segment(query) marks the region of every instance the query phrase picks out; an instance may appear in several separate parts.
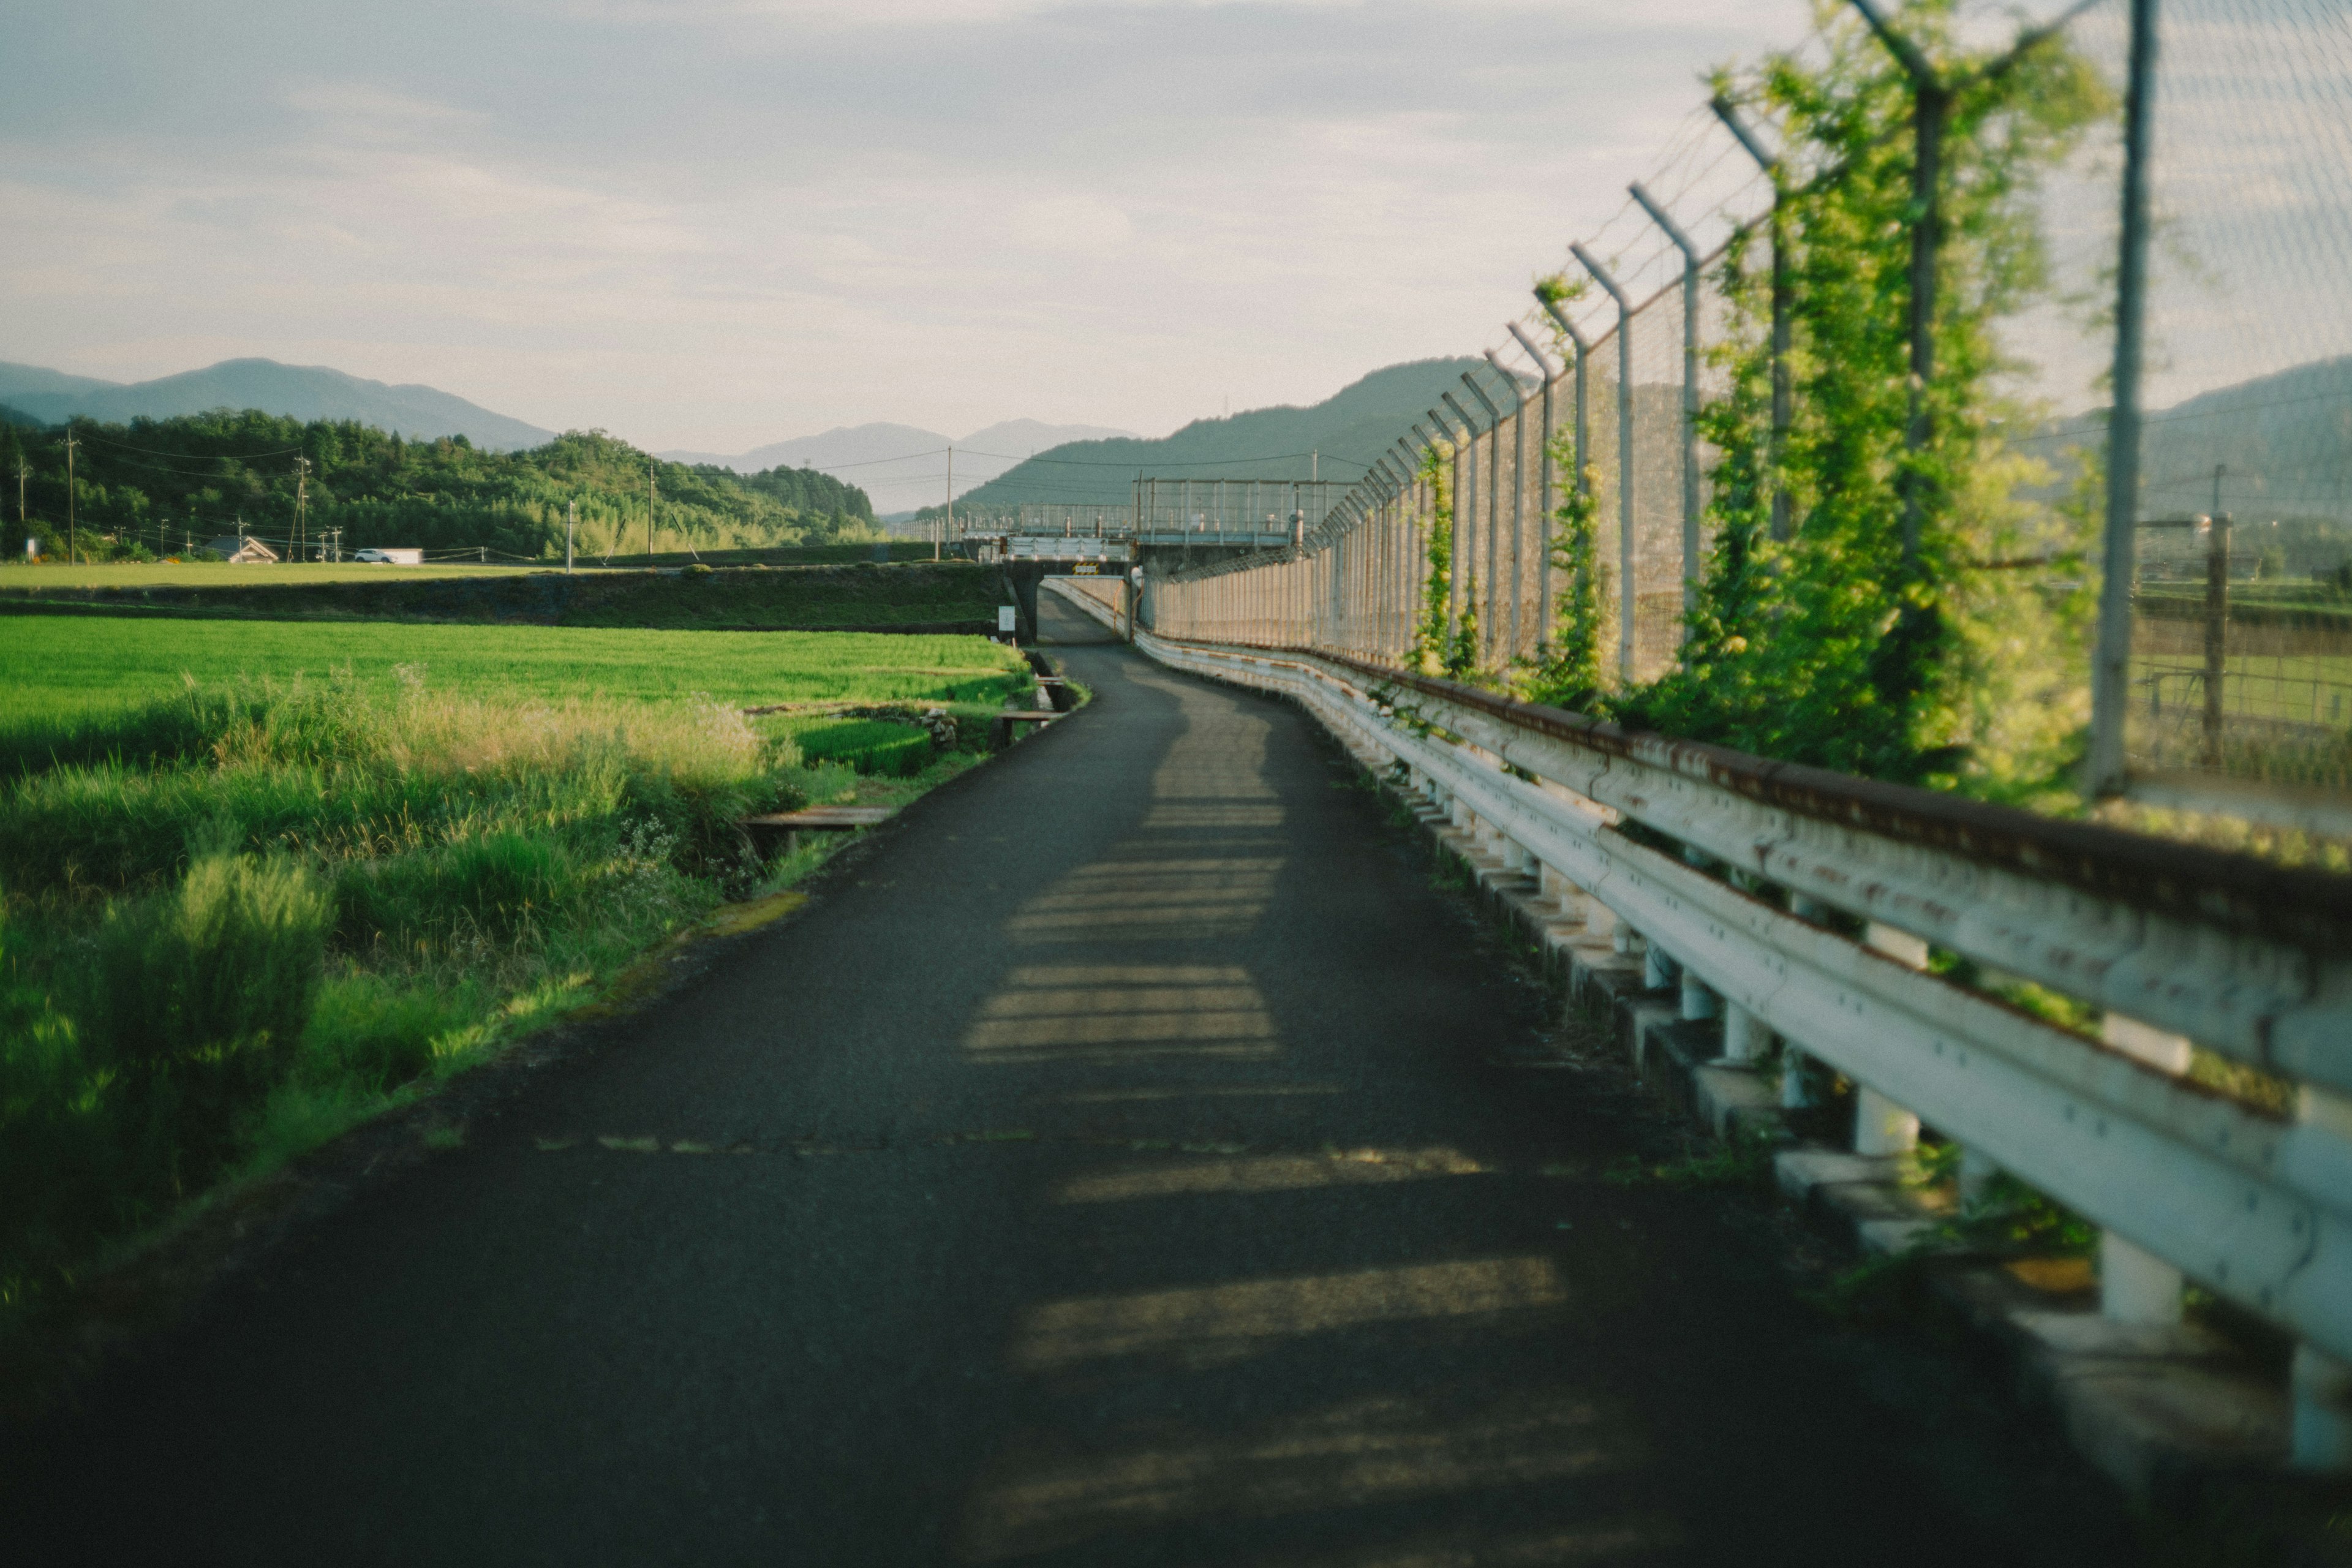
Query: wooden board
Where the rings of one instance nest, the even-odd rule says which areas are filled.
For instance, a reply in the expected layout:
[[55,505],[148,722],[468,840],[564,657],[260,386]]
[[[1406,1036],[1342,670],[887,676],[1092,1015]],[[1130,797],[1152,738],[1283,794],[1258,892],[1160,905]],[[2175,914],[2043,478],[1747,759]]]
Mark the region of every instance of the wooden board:
[[795,812],[758,816],[745,819],[745,826],[797,830],[805,829],[845,829],[876,826],[892,816],[895,807],[883,806],[831,805],[813,807]]

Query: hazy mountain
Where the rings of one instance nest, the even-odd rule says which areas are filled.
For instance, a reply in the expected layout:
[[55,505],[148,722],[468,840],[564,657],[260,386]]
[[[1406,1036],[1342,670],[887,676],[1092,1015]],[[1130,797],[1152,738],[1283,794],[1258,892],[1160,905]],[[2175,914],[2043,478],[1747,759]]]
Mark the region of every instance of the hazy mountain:
[[871,497],[877,515],[885,516],[940,503],[947,492],[950,465],[948,448],[952,446],[954,490],[958,497],[1002,473],[1034,452],[1076,440],[1126,436],[1127,432],[1088,426],[1057,426],[1024,419],[1002,422],[957,439],[931,430],[889,423],[871,423],[772,443],[734,457],[681,450],[660,454],[672,461],[711,464],[747,473],[779,467],[813,468],[858,486]]
[[2352,521],[2352,355],[2308,363],[2195,396],[2147,416],[2142,471],[2144,510],[2151,516],[2210,510],[2215,466],[2224,464],[2221,507],[2242,520],[2315,515]]
[[553,438],[553,433],[490,411],[452,395],[421,384],[392,385],[319,366],[290,366],[262,358],[227,360],[210,367],[136,384],[110,384],[28,366],[0,364],[0,400],[52,424],[73,415],[112,422],[195,414],[215,408],[253,409],[303,420],[352,420],[414,438],[464,435],[476,446],[500,450],[537,447]]
[[21,399],[26,396],[92,393],[117,387],[120,384],[54,371],[47,368],[0,361],[0,401],[16,407]]
[[1101,505],[1126,503],[1136,475],[1165,477],[1208,476],[1273,479],[1307,479],[1312,468],[1323,478],[1352,480],[1446,391],[1475,407],[1458,378],[1474,365],[1485,369],[1490,390],[1495,383],[1485,361],[1463,358],[1413,362],[1376,370],[1317,405],[1268,407],[1192,423],[1161,439],[1126,437],[1074,441],[1040,453],[963,497],[976,507],[1049,502]]

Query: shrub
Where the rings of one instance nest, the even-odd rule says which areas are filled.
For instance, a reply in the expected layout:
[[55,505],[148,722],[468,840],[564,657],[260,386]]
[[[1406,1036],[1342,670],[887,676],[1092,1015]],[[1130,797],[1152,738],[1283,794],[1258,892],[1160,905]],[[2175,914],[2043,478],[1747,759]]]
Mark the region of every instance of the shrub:
[[421,1076],[433,1067],[437,1041],[465,1025],[478,1008],[475,997],[432,984],[401,987],[375,974],[353,973],[332,977],[324,987],[303,1043],[299,1077],[329,1086],[347,1076],[356,1076],[375,1089],[389,1089]]
[[134,1185],[176,1192],[207,1176],[231,1154],[243,1121],[285,1073],[310,1017],[320,982],[331,905],[313,877],[289,861],[211,854],[199,858],[173,893],[110,907],[99,931],[86,1017],[90,1061],[110,1073],[121,1151],[147,1177]]
[[510,941],[564,909],[580,889],[581,875],[570,853],[554,842],[511,833],[501,833],[347,866],[336,880],[336,932],[339,942],[356,951],[384,942],[400,949],[444,945],[461,934]]
[[0,1306],[14,1306],[24,1299],[28,1277],[52,1259],[68,1255],[111,1217],[107,1184],[110,1129],[107,1076],[89,1068],[72,1021],[58,1012],[47,994],[23,982],[0,946]]
[[860,773],[903,777],[919,772],[929,762],[933,749],[929,733],[919,725],[876,719],[854,719],[820,724],[799,732],[798,739],[803,754],[811,761],[828,761],[848,765]]

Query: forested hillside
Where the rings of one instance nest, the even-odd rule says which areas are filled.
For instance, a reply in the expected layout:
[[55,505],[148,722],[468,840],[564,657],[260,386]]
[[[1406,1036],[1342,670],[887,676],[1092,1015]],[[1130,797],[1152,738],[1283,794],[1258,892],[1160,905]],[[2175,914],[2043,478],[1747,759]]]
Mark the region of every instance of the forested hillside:
[[1376,370],[1322,402],[1307,406],[1281,405],[1196,421],[1161,439],[1123,438],[1066,443],[1034,457],[958,500],[959,512],[1043,503],[1118,505],[1129,500],[1131,481],[1139,473],[1164,478],[1200,474],[1264,479],[1321,478],[1354,480],[1411,420],[1418,418],[1447,390],[1467,403],[1458,378],[1475,365],[1490,389],[1496,384],[1485,361],[1459,358],[1413,362]]
[[[295,530],[299,490],[302,533],[310,542],[339,529],[344,553],[371,544],[489,552],[492,558],[561,556],[567,504],[578,503],[580,552],[588,556],[645,553],[651,497],[653,546],[663,551],[830,542],[880,536],[863,490],[811,470],[778,468],[741,477],[722,468],[664,462],[600,432],[570,432],[530,451],[493,454],[461,437],[414,442],[352,421],[313,421],[222,411],[121,425],[73,422],[73,518],[84,557],[173,553],[241,529],[285,552]],[[44,554],[62,555],[68,526],[66,428],[31,430],[0,422],[0,464],[7,511],[16,511],[18,461],[28,468],[20,532],[40,540]],[[298,484],[299,459],[310,466]]]

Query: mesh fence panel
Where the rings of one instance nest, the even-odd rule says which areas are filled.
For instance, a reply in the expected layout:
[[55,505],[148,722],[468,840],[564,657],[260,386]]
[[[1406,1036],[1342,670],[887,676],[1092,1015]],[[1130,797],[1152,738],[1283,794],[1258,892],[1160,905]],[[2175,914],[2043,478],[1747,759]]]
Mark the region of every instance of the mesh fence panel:
[[1650,681],[1674,666],[1681,640],[1683,612],[1683,300],[1680,287],[1669,286],[1645,302],[1633,319],[1633,374],[1631,402],[1633,425],[1634,611],[1634,680]]
[[1599,597],[1603,626],[1599,640],[1605,668],[1612,676],[1620,670],[1619,653],[1628,624],[1621,498],[1622,494],[1617,335],[1613,327],[1597,337],[1587,356],[1588,465],[1593,471],[1595,566],[1602,588]]
[[2352,784],[2352,23],[2345,9],[2267,0],[2170,0],[2164,5],[2156,103],[2142,510],[2134,602],[2133,695],[2126,751],[2137,770],[2210,770],[2276,784],[2344,789]]
[[[2291,0],[2164,0],[2150,184],[2154,210],[2126,749],[2132,773],[2352,788],[2352,8]],[[1477,667],[1490,675],[1538,651],[1554,614],[1545,596],[1547,514],[1591,470],[1604,672],[1612,682],[1646,683],[1675,667],[1685,619],[1686,477],[1696,485],[1699,564],[1712,558],[1712,450],[1686,444],[1683,255],[1655,211],[1715,254],[1699,273],[1697,392],[1702,404],[1730,395],[1733,318],[1719,248],[1740,226],[1767,221],[1771,192],[1760,161],[1702,109],[1681,125],[1643,191],[1577,247],[1565,309],[1584,334],[1584,443],[1545,480],[1545,437],[1576,431],[1577,371],[1564,364],[1547,415],[1531,377],[1523,406],[1491,364],[1475,372],[1500,421],[1459,384],[1450,390],[1478,437],[1446,464],[1453,496],[1455,605],[1478,617]],[[2060,166],[2036,174],[2030,198],[2045,276],[1986,269],[1965,232],[1938,276],[1962,307],[1984,288],[2017,288],[2025,306],[1993,320],[2000,357],[1986,456],[1949,500],[1962,555],[1948,602],[1969,611],[1978,752],[2008,745],[2055,755],[2089,718],[2090,617],[2104,516],[2128,20],[2126,0],[1958,0],[1948,45],[1985,59],[2017,42],[2021,26],[2063,22],[2053,47],[2071,51],[2108,90],[2100,112]],[[1360,495],[1366,520],[1311,544],[1336,558],[1312,566],[1317,617],[1366,647],[1403,647],[1424,570],[1424,530]],[[1346,491],[1335,484],[1302,500],[1282,487],[1163,480],[1143,486],[1144,526],[1201,533],[1263,529],[1302,510],[1310,532]],[[1790,132],[1758,98],[1753,129],[1769,146]],[[1760,236],[1747,257],[1759,293],[1771,256]],[[1795,51],[1801,62],[1828,58],[1819,31]],[[1622,327],[1612,285],[1640,306]]]

